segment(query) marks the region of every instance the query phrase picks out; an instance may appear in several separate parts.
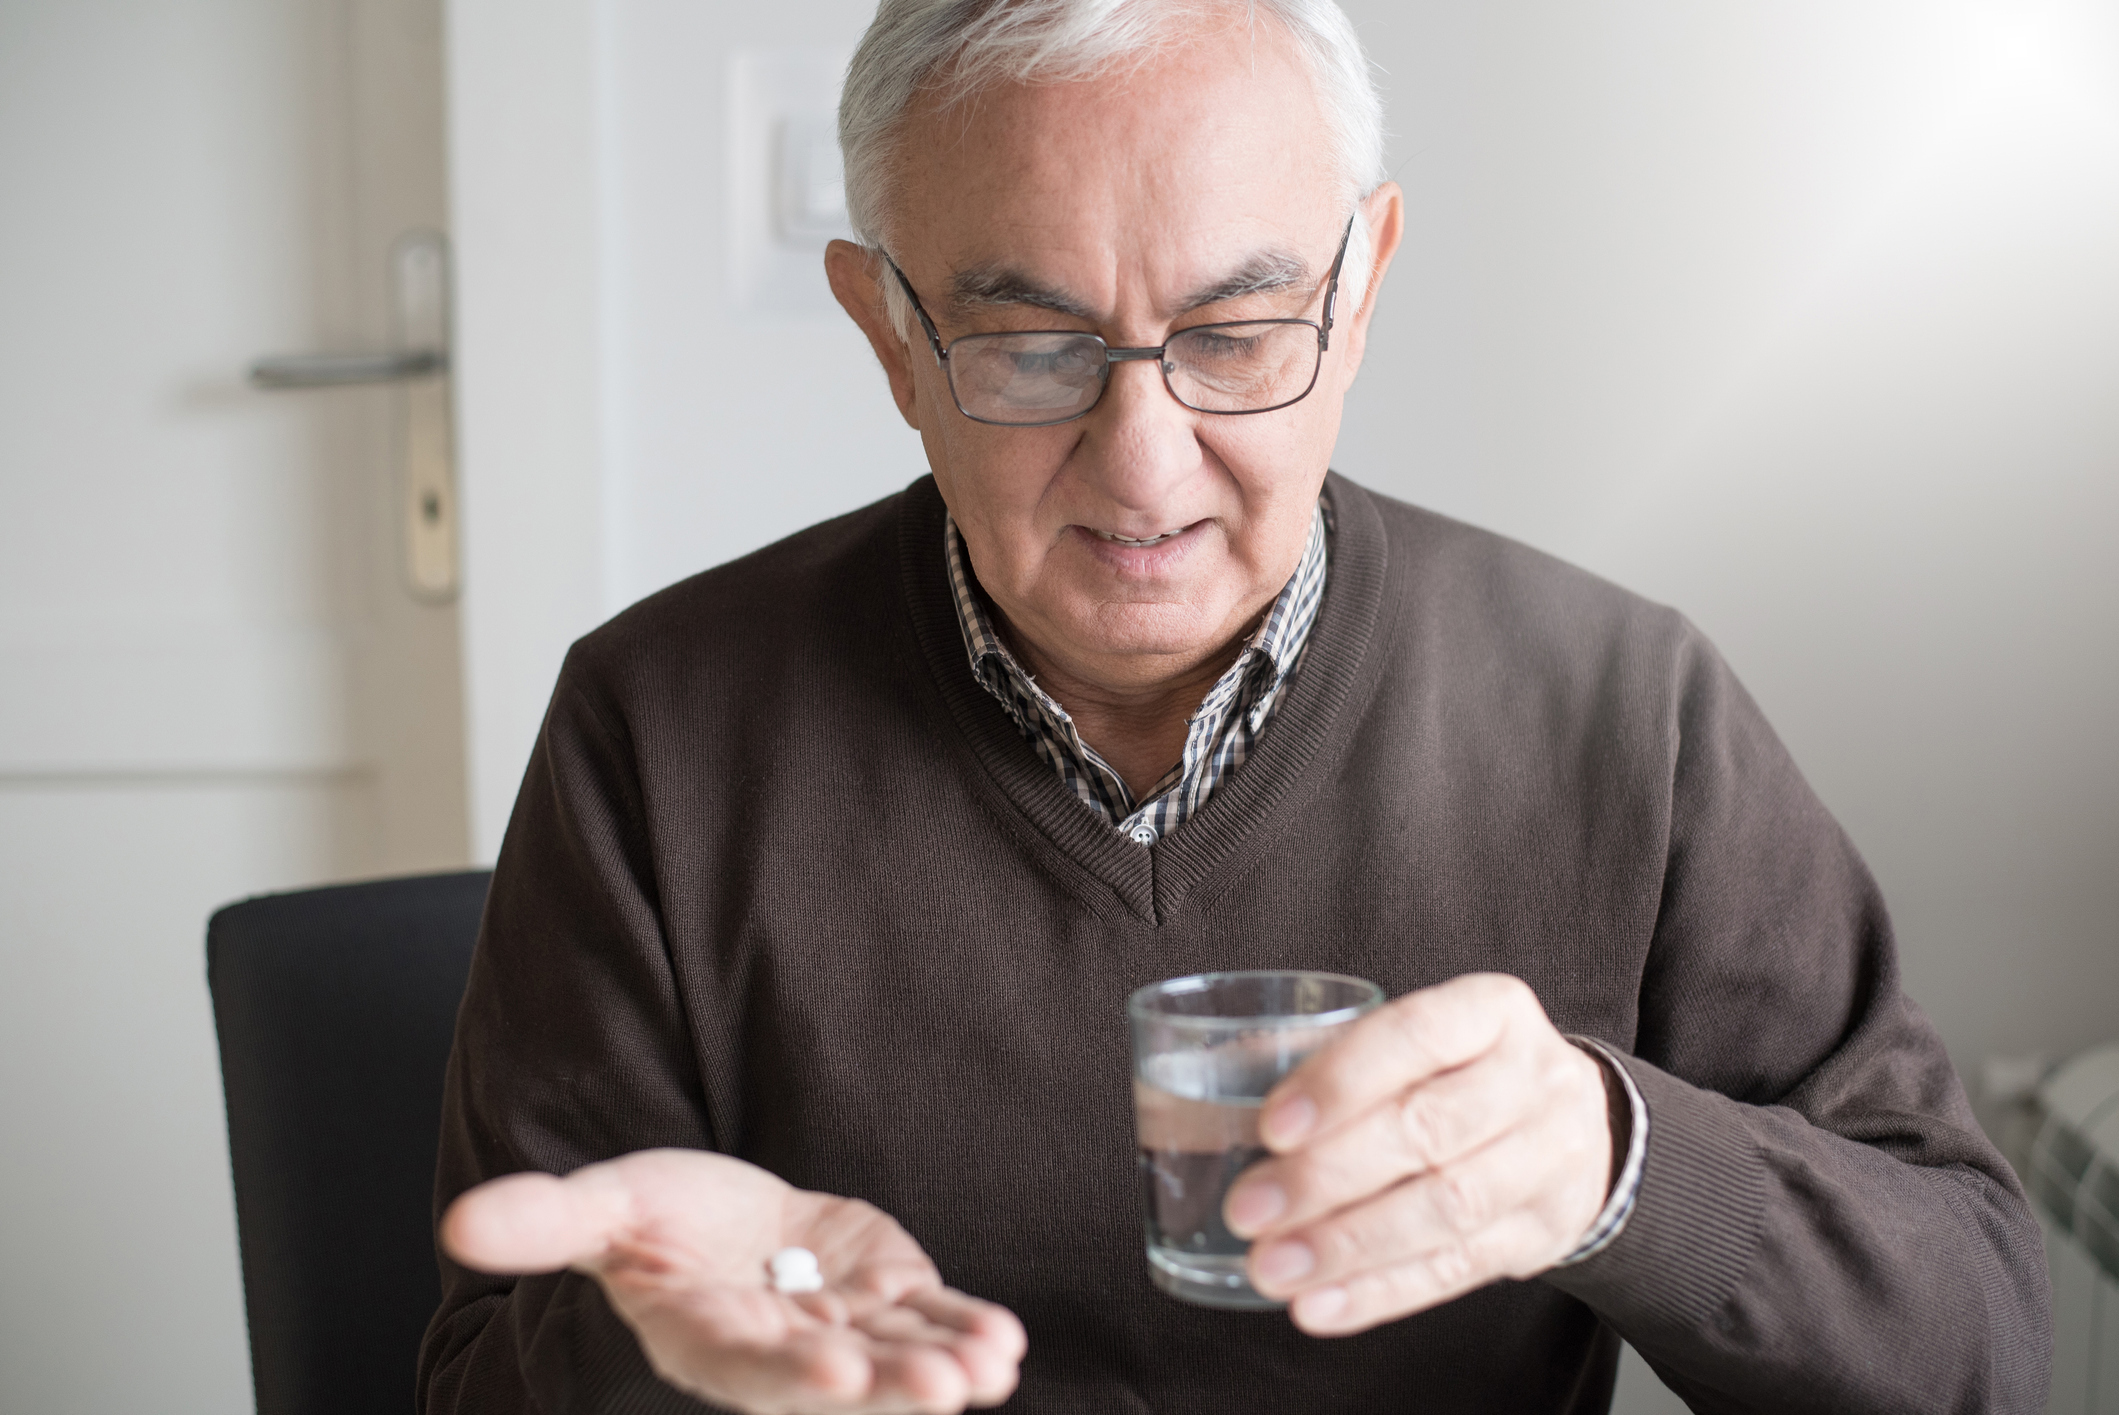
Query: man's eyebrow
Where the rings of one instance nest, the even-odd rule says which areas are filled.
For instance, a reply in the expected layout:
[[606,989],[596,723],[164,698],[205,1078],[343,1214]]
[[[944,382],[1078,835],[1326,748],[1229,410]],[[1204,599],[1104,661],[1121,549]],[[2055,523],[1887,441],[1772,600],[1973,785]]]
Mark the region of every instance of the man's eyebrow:
[[1268,250],[1254,253],[1226,277],[1195,291],[1180,304],[1178,312],[1185,313],[1213,304],[1250,295],[1274,293],[1308,286],[1311,282],[1308,264],[1299,257],[1285,252]]
[[951,282],[951,304],[959,311],[982,306],[1015,305],[1034,306],[1091,322],[1097,316],[1083,302],[1018,271],[996,266],[976,266],[956,273]]
[[[984,306],[1015,305],[1032,306],[1092,322],[1099,315],[1079,299],[1019,271],[1000,266],[984,265],[961,270],[953,277],[950,288],[952,308],[961,311]],[[1181,314],[1230,299],[1308,287],[1312,282],[1308,264],[1297,255],[1270,250],[1253,253],[1227,275],[1181,299],[1175,312]]]

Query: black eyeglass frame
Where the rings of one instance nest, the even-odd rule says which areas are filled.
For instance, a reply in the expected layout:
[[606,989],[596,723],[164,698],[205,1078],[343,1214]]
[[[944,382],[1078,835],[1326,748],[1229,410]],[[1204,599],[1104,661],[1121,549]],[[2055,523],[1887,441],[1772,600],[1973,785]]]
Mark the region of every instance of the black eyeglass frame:
[[[1079,419],[1095,409],[1108,386],[1111,365],[1122,362],[1156,360],[1166,389],[1174,400],[1189,410],[1215,416],[1245,416],[1281,410],[1303,400],[1315,388],[1334,323],[1339,279],[1354,220],[1359,219],[1359,208],[1350,218],[1329,272],[1321,321],[1289,318],[1213,322],[1172,331],[1162,347],[1111,348],[1101,336],[1085,330],[1043,329],[966,334],[946,346],[907,277],[886,252],[883,257],[911,302],[961,415],[986,425],[1029,428],[1055,426]],[[969,338],[1049,335],[1093,339],[1104,351],[1097,392],[1087,406],[1067,416],[1035,422],[1010,422],[977,416],[965,408],[956,390],[948,353],[954,344]],[[1170,343],[1182,335],[1208,330],[1263,325],[1303,325],[1317,331],[1318,357],[1309,382],[1300,393],[1279,403],[1257,409],[1203,409],[1186,402],[1170,382],[1170,368],[1165,356]]]

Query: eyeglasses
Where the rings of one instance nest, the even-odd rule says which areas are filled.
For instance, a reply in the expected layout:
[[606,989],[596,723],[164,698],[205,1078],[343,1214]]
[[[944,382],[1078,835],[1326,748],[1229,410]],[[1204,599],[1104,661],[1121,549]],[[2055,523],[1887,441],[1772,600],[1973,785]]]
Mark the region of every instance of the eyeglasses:
[[911,302],[960,411],[975,422],[1041,428],[1085,416],[1100,401],[1114,363],[1157,360],[1168,392],[1185,407],[1208,414],[1243,415],[1274,411],[1302,400],[1314,387],[1333,325],[1339,277],[1352,225],[1351,218],[1329,272],[1321,323],[1297,318],[1199,324],[1173,333],[1162,347],[1112,348],[1098,335],[1076,330],[1019,331],[965,335],[946,345],[896,261],[885,258]]

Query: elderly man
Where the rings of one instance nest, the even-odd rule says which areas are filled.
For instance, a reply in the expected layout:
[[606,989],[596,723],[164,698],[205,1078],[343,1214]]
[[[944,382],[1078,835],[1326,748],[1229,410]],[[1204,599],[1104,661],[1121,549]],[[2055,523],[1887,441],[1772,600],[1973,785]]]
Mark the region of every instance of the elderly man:
[[[826,266],[934,472],[900,495],[669,589],[580,642],[564,669],[501,856],[451,1068],[440,1179],[446,1296],[422,1354],[425,1410],[938,1411],[1011,1402],[1023,1410],[1604,1410],[1623,1334],[1701,1411],[2034,1410],[2044,1397],[2044,1274],[2037,1232],[2010,1171],[1978,1133],[1932,1029],[1900,991],[1888,924],[1870,878],[1726,668],[1684,620],[1520,547],[1365,492],[1326,466],[1404,215],[1380,164],[1380,115],[1354,35],[1328,0],[1182,5],[1143,0],[886,0],[851,67],[841,122],[860,246],[834,244]],[[1278,1086],[1262,1111],[1267,1158],[1244,1173],[1224,1206],[1259,1291],[1289,1301],[1287,1316],[1192,1308],[1153,1290],[1142,1262],[1122,1000],[1159,977],[1239,967],[1311,967],[1375,978],[1394,999]],[[766,1259],[786,1245],[820,1256],[822,1292],[774,1291]]]

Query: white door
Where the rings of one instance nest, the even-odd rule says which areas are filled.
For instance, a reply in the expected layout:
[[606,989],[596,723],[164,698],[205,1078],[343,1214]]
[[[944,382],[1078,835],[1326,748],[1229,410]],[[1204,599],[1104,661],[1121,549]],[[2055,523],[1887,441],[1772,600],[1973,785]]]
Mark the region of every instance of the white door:
[[204,973],[203,928],[211,908],[246,894],[365,875],[456,866],[467,860],[456,607],[416,602],[405,589],[398,462],[402,394],[382,387],[281,394],[250,387],[244,370],[264,353],[382,346],[391,336],[386,256],[400,232],[445,226],[439,0],[3,0],[0,25],[0,1411],[226,1413],[250,1408],[251,1394],[218,1066]]

